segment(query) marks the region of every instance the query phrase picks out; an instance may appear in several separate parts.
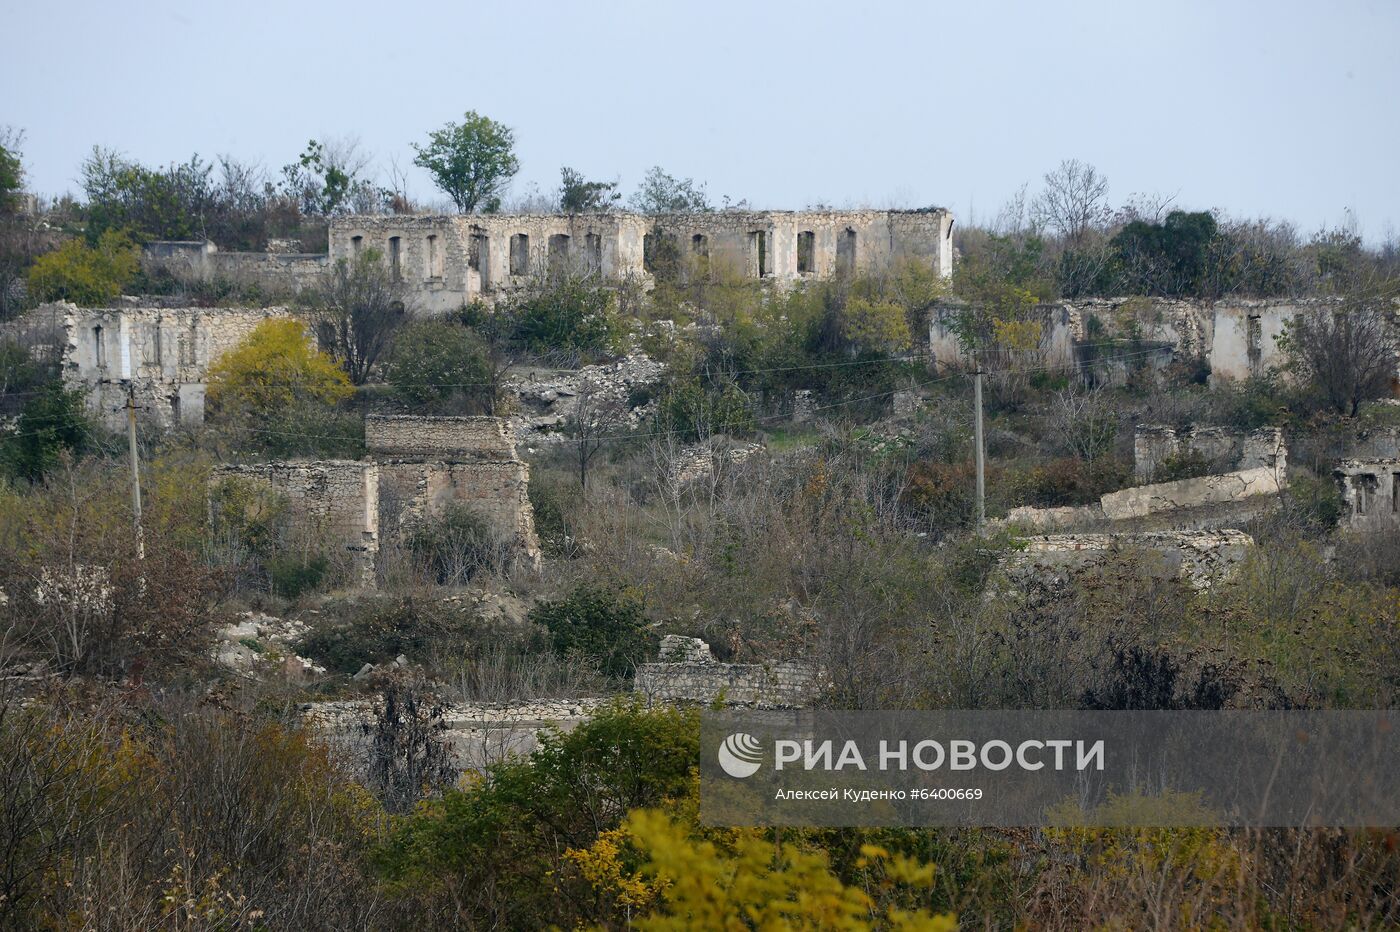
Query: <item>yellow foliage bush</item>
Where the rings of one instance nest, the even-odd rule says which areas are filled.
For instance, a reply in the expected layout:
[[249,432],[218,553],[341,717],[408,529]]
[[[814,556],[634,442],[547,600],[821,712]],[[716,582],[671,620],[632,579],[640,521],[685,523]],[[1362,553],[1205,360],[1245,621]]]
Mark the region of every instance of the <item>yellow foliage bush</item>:
[[271,319],[260,324],[246,340],[212,364],[208,374],[208,398],[212,404],[224,410],[239,409],[269,415],[306,400],[329,405],[346,400],[355,392],[348,377],[330,357],[312,347],[305,327],[300,321],[289,319]]
[[135,276],[139,268],[137,248],[124,234],[111,230],[102,234],[95,249],[80,239],[69,240],[56,250],[39,257],[28,272],[28,289],[31,296],[41,301],[67,300],[83,306],[102,306],[112,301]]
[[[645,912],[631,920],[634,927],[645,930],[681,930],[697,928],[720,930],[870,929],[881,928],[927,932],[950,932],[958,927],[953,915],[936,915],[922,909],[881,908],[869,891],[843,883],[831,870],[826,852],[793,842],[778,848],[757,829],[732,829],[715,833],[716,841],[692,837],[686,826],[659,810],[635,810],[617,831],[603,833],[590,849],[570,852],[568,858],[597,889],[607,890],[619,904]],[[864,845],[858,866],[879,877],[877,886],[927,888],[933,884],[934,867],[872,845]],[[627,863],[629,847],[639,855],[639,867]]]

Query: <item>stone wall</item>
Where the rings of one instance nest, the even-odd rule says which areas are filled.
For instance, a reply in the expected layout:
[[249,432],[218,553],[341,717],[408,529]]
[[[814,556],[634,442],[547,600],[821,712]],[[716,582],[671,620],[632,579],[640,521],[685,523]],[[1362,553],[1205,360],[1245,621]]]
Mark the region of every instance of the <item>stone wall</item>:
[[379,467],[375,463],[355,461],[294,461],[245,465],[224,465],[216,467],[211,474],[211,485],[242,481],[268,486],[286,498],[292,528],[301,540],[310,544],[331,547],[349,554],[365,579],[370,580],[379,547]]
[[659,662],[638,665],[633,689],[652,703],[709,704],[721,701],[724,705],[763,708],[800,708],[810,705],[823,691],[825,678],[814,664],[796,661],[784,661],[756,664],[733,664],[714,661],[706,644],[698,639],[669,636],[663,639]]
[[1345,511],[1340,522],[1343,526],[1355,529],[1375,529],[1400,525],[1400,458],[1380,458],[1364,460],[1354,459],[1341,460],[1333,473],[1345,502]]
[[134,383],[141,417],[162,427],[203,422],[207,367],[244,340],[265,320],[293,316],[284,308],[185,308],[135,307],[84,309],[66,303],[63,308],[65,341],[62,363],[64,380],[69,387],[86,390],[89,409],[110,429],[123,429],[125,422],[126,385],[120,383],[128,379]]
[[446,313],[471,300],[519,288],[538,276],[567,271],[597,274],[607,279],[650,279],[649,257],[666,240],[674,247],[672,253],[686,262],[722,263],[747,276],[783,283],[833,275],[840,269],[872,270],[902,256],[925,262],[946,278],[952,272],[951,215],[941,208],[918,211],[733,211],[645,216],[628,213],[596,213],[569,215],[356,216],[333,219],[330,230],[330,261],[348,258],[368,248],[381,252],[406,285],[417,307],[429,313]]
[[1013,586],[1024,587],[1033,583],[1053,587],[1064,583],[1076,574],[1103,566],[1118,555],[1142,554],[1149,569],[1162,576],[1183,578],[1196,589],[1205,589],[1228,577],[1245,558],[1254,543],[1250,536],[1236,529],[1213,532],[1156,532],[1137,534],[1044,535],[1024,539],[1024,548],[1007,554],[1002,561],[1001,568]]
[[532,563],[539,563],[540,555],[528,493],[529,467],[517,454],[509,421],[488,417],[426,417],[369,415],[365,420],[367,454],[380,464],[379,518],[384,531],[401,539],[427,518],[442,513],[451,503],[464,503],[487,519],[505,539],[512,542]]
[[290,241],[271,241],[266,252],[222,252],[210,241],[156,241],[143,246],[142,267],[149,274],[165,273],[182,282],[226,282],[246,287],[257,287],[270,294],[289,295],[318,285],[328,265],[328,255],[316,253],[291,253],[272,248],[275,243],[285,247]]
[[1284,484],[1282,474],[1271,466],[1129,488],[1101,496],[1100,505],[1106,520],[1122,520],[1177,510],[1191,509],[1209,505],[1235,502],[1253,496],[1279,494]]
[[[505,421],[492,418],[422,418],[403,416],[371,416],[365,419],[369,451],[366,461],[303,461],[220,467],[215,474],[215,482],[235,476],[260,481],[288,496],[295,520],[304,526],[324,531],[326,541],[360,555],[371,570],[388,546],[400,544],[418,527],[454,503],[465,503],[488,521],[503,541],[531,564],[538,565],[540,552],[528,495],[529,466],[518,458]],[[374,575],[366,569],[368,583]]]
[[1217,472],[1270,468],[1284,474],[1287,464],[1287,451],[1281,427],[1266,427],[1251,431],[1224,427],[1196,426],[1181,430],[1162,425],[1140,425],[1135,429],[1134,448],[1135,474],[1139,480],[1150,479],[1159,467],[1170,458],[1193,454],[1200,456]]
[[[1050,303],[1037,305],[1030,312],[1041,322],[1041,333],[1036,365],[1055,370],[1071,369],[1076,365],[1075,342],[1075,331],[1071,314],[1067,305]],[[971,361],[957,334],[957,318],[968,310],[966,305],[949,301],[935,306],[930,313],[928,339],[929,366],[935,371],[945,371],[951,368],[968,368]]]

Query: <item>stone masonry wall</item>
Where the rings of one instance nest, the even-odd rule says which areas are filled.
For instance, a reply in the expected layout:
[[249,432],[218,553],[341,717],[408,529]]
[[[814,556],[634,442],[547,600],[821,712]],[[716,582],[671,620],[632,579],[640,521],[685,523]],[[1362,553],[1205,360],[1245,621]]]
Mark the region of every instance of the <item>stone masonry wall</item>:
[[[329,259],[333,262],[372,247],[388,257],[422,311],[444,314],[469,301],[517,288],[541,275],[564,271],[593,273],[609,279],[651,278],[646,263],[647,237],[672,237],[679,256],[725,263],[749,276],[787,283],[807,277],[828,277],[841,268],[871,270],[902,256],[920,260],[947,277],[952,272],[951,215],[943,209],[917,211],[735,211],[647,216],[625,213],[597,213],[570,215],[356,216],[337,218],[331,222]],[[811,244],[799,262],[799,240]]]
[[661,641],[660,662],[638,665],[633,689],[649,702],[709,704],[719,701],[726,705],[762,708],[800,708],[811,704],[821,693],[824,683],[821,671],[810,663],[789,661],[755,664],[733,664],[714,661],[706,644],[698,639],[668,636]]
[[1116,555],[1138,552],[1155,561],[1155,570],[1165,576],[1183,578],[1195,588],[1205,589],[1228,577],[1245,558],[1255,542],[1250,536],[1237,529],[1212,532],[1156,532],[1137,534],[1044,535],[1025,539],[1023,550],[1010,552],[1002,561],[1002,569],[1012,584],[1020,587],[1035,582],[1052,587],[1063,583],[1073,575],[1105,565]]
[[1400,458],[1350,459],[1339,462],[1334,472],[1334,477],[1343,496],[1346,510],[1341,519],[1341,525],[1354,529],[1375,529],[1400,525]]
[[363,574],[371,576],[379,545],[379,510],[378,506],[379,468],[377,464],[357,461],[301,461],[244,465],[225,465],[216,467],[211,474],[211,486],[240,480],[264,485],[286,497],[292,529],[302,541],[334,547],[350,554]]
[[1140,480],[1150,479],[1159,466],[1170,457],[1193,453],[1199,455],[1220,472],[1271,468],[1282,474],[1287,467],[1287,451],[1281,427],[1266,427],[1251,431],[1220,427],[1197,426],[1180,431],[1163,425],[1139,425],[1135,430],[1134,447],[1135,475]]

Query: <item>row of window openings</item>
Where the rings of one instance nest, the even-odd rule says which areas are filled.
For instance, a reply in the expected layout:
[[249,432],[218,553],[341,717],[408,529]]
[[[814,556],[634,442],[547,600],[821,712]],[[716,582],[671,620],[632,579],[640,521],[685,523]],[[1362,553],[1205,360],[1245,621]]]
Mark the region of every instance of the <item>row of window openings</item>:
[[[515,234],[510,238],[509,255],[509,273],[513,276],[529,275],[530,269],[530,243],[528,234]],[[425,274],[429,281],[443,279],[443,263],[442,252],[436,234],[425,237]],[[552,271],[563,269],[569,258],[571,237],[566,234],[557,234],[549,236],[548,247],[549,265]],[[478,234],[471,237],[468,266],[474,272],[485,273],[489,262],[489,237]],[[598,234],[586,234],[584,255],[587,271],[601,271],[602,240]],[[388,238],[388,260],[391,277],[396,281],[403,281],[402,237]],[[351,237],[352,252],[358,256],[363,246],[363,235]]]
[[[1373,501],[1379,490],[1379,477],[1374,474],[1361,474],[1356,477],[1356,514],[1363,516],[1369,514],[1372,510]],[[1400,473],[1392,473],[1391,478],[1391,495],[1390,504],[1392,513],[1400,513]]]
[[[756,261],[756,275],[761,278],[770,276],[774,273],[770,231],[754,231],[749,234],[751,253]],[[530,246],[528,234],[513,234],[510,239],[509,272],[512,276],[528,276],[530,269]],[[816,271],[814,231],[804,231],[797,234],[796,268],[797,274],[810,274]],[[838,272],[854,269],[857,233],[848,228],[840,236],[837,243],[836,263]],[[551,270],[557,270],[568,262],[571,236],[555,233],[548,238],[548,257]],[[436,234],[425,238],[426,277],[430,281],[443,278],[442,254]],[[644,268],[653,273],[662,262],[657,257],[662,248],[658,237],[670,238],[662,234],[646,234],[643,246]],[[489,250],[489,239],[482,235],[473,235],[469,257],[469,268],[481,273]],[[585,234],[585,259],[588,272],[601,271],[601,237],[596,234]],[[396,236],[388,239],[388,258],[391,277],[396,281],[402,281],[402,239]],[[703,234],[693,234],[691,241],[691,253],[698,258],[709,257],[708,238]],[[363,247],[363,236],[356,235],[351,240],[353,254],[358,255]]]
[[[158,325],[152,329],[150,339],[143,347],[142,364],[148,366],[159,366],[163,364],[163,343],[162,328]],[[179,334],[178,365],[191,366],[195,364],[195,348],[197,335],[193,324],[188,333]],[[95,352],[95,364],[98,369],[106,369],[108,365],[107,349],[104,337],[104,328],[98,324],[92,329]]]
[[[772,253],[772,233],[768,231],[754,231],[749,233],[751,272],[761,278],[772,276],[775,270]],[[664,254],[674,250],[674,238],[664,234],[647,234],[644,238],[643,249],[644,269],[649,272],[656,272],[664,263]],[[811,230],[797,233],[796,271],[799,275],[815,273],[816,269],[815,233]],[[837,243],[836,265],[838,272],[848,272],[854,269],[857,233],[848,228],[839,237]],[[691,255],[698,259],[709,258],[708,237],[702,233],[691,236]]]

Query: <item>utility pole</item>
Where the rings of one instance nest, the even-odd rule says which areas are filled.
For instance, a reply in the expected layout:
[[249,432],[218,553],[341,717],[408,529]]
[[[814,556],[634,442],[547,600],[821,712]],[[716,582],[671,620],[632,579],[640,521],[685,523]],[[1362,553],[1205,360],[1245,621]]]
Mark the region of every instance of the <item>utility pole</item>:
[[134,381],[127,380],[127,400],[126,405],[132,489],[132,502],[138,559],[144,560],[144,537],[142,523],[142,503],[136,430],[136,407],[134,393]]
[[979,361],[975,372],[974,391],[975,414],[974,427],[976,482],[975,498],[976,502],[976,532],[980,537],[985,531],[985,459],[983,429],[983,398],[982,387],[983,371]]

